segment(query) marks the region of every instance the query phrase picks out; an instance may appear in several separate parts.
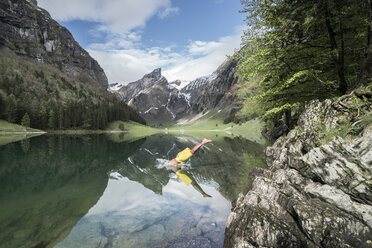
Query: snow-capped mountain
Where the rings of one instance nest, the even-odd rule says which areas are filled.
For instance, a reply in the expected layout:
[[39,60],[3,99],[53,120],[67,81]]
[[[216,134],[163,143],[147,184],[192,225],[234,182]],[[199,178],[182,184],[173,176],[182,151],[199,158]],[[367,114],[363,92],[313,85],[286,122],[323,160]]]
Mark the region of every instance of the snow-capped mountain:
[[[187,97],[180,93],[176,87],[181,83],[177,81],[169,83],[165,77],[161,75],[161,69],[159,68],[146,75],[141,79],[122,87],[117,91],[121,98],[130,106],[140,113],[145,119],[153,121],[155,120],[168,121],[174,121],[186,115],[189,108],[189,104],[187,101]],[[118,87],[117,84],[110,88]]]
[[219,66],[217,70],[209,76],[201,77],[193,81],[181,90],[180,92],[189,96],[189,99],[191,107],[189,114],[192,115],[197,114],[204,111],[216,108],[225,110],[225,112],[230,112],[235,106],[236,94],[236,90],[233,86],[237,84],[239,81],[238,77],[235,74],[237,63],[237,61],[233,60],[226,60],[223,64]]
[[227,112],[231,111],[234,105],[236,98],[236,93],[233,86],[239,81],[235,74],[237,62],[233,60],[226,60],[213,74],[198,78],[192,81],[187,85],[180,89],[181,81],[168,82],[165,77],[161,75],[161,69],[156,69],[152,72],[146,75],[141,79],[123,86],[119,83],[110,85],[111,90],[119,89],[117,91],[121,98],[130,106],[136,110],[147,120],[160,122],[175,121],[187,116],[197,114],[203,111],[215,108],[223,109]]

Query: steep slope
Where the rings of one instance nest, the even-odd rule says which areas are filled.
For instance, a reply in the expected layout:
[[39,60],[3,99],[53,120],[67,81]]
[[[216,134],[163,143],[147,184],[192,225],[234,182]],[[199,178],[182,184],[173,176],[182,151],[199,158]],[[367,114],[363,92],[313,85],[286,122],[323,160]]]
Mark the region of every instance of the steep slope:
[[131,120],[142,123],[146,122],[137,113],[106,90],[107,84],[107,79],[103,70],[98,64],[73,38],[69,31],[54,21],[46,11],[38,7],[36,1],[16,0],[0,0],[0,119],[4,119],[10,122],[24,125],[39,129],[68,129],[72,128],[95,129],[105,129],[108,123],[115,120]]
[[161,69],[159,68],[146,75],[141,79],[131,83],[121,88],[118,93],[123,100],[131,107],[137,111],[147,120],[160,122],[165,122],[177,120],[187,114],[189,107],[186,96],[180,93],[174,85],[177,85],[177,82],[168,83],[165,77],[161,75]]
[[239,83],[239,79],[235,74],[237,63],[237,61],[233,60],[226,60],[223,64],[219,66],[217,70],[212,74],[208,76],[199,78],[193,81],[181,90],[180,92],[190,96],[190,101],[191,109],[190,114],[194,115],[204,111],[216,108],[222,109],[230,111],[233,109],[236,98],[236,90],[234,90],[234,86]]
[[6,47],[13,51],[17,54],[35,59],[40,62],[57,66],[60,70],[69,74],[70,76],[77,77],[83,74],[87,75],[104,87],[108,86],[107,78],[103,70],[99,65],[74,39],[70,32],[65,28],[52,19],[47,11],[37,6],[36,0],[32,1],[20,0],[0,0],[0,47]]
[[[272,147],[267,147],[265,153],[270,170],[257,170],[252,188],[246,195],[240,194],[235,202],[227,224],[224,247],[372,247],[372,166],[371,90],[366,92],[356,91],[336,99],[322,101],[316,100],[309,102],[299,119],[297,127],[277,140]],[[355,137],[345,136],[345,130],[359,136]],[[333,137],[335,133],[340,134],[344,133],[344,139],[339,136]],[[327,137],[332,141],[323,140]]]
[[[213,74],[196,79],[180,90],[175,87],[180,85],[180,81],[176,81],[169,83],[161,74],[161,69],[157,69],[146,75],[141,79],[122,87],[117,91],[122,99],[141,114],[146,120],[162,122],[171,121],[176,121],[185,117],[190,117],[199,113],[214,109],[224,110],[225,115],[229,115],[233,113],[237,107],[237,86],[240,80],[235,75],[237,62],[234,60],[226,60]],[[111,89],[119,88],[116,84],[111,86]]]
[[149,88],[155,84],[160,80],[163,80],[163,76],[161,74],[161,69],[159,68],[152,71],[152,72],[145,75],[139,80],[132,82],[125,86],[121,87],[118,91],[124,102],[128,103],[130,100],[136,96],[142,91],[148,88]]

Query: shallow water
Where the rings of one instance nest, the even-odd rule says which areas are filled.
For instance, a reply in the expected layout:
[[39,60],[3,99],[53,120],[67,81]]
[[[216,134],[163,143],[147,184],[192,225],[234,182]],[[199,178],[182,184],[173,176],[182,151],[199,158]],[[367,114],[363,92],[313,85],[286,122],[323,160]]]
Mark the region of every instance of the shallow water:
[[251,181],[250,173],[254,167],[264,167],[261,145],[243,138],[216,137],[213,142],[200,149],[194,156],[179,168],[186,177],[178,177],[166,162],[186,147],[193,147],[202,138],[189,136],[179,137],[164,135],[151,136],[137,141],[118,143],[103,135],[73,137],[73,136],[44,136],[0,146],[0,247],[144,247],[221,247],[223,243],[223,236],[232,201],[238,193],[247,191]]

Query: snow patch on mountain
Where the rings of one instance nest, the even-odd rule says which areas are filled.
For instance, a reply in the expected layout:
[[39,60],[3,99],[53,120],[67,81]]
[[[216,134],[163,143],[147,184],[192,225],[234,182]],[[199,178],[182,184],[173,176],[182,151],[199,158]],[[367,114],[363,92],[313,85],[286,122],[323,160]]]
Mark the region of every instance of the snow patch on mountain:
[[169,110],[167,111],[171,113],[173,119],[177,118],[176,117],[176,115],[169,109],[169,105],[171,98],[171,94],[170,92],[166,106],[166,109]]
[[108,90],[111,91],[117,91],[121,89],[121,88],[125,86],[123,83],[112,83],[110,84],[109,85]]
[[191,96],[191,95],[190,93],[186,93],[178,92],[178,97],[181,98],[179,97],[183,96],[187,103],[190,108],[191,106],[190,100]]
[[206,84],[208,84],[210,83],[218,77],[218,73],[214,72],[216,73],[212,73],[211,75],[200,77],[192,81],[182,89],[183,92],[192,90],[200,87]]

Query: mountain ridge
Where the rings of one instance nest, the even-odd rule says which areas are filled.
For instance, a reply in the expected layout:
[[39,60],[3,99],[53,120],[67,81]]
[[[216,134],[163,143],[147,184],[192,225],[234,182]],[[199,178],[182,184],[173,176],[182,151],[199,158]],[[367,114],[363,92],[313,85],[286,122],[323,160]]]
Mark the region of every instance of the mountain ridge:
[[48,11],[39,7],[36,0],[0,0],[0,46],[7,47],[18,55],[32,58],[39,62],[56,66],[62,71],[74,77],[78,77],[84,74],[96,81],[105,88],[109,85],[105,73],[96,60],[91,57],[76,41],[68,30],[53,19],[50,15]]
[[237,104],[237,86],[241,82],[235,74],[237,64],[236,60],[227,59],[218,67],[216,71],[209,75],[197,78],[179,90],[180,81],[168,82],[166,78],[161,75],[161,68],[158,68],[151,72],[145,75],[140,79],[121,87],[119,84],[112,85],[111,89],[116,86],[117,91],[111,90],[117,93],[120,99],[121,99],[140,113],[142,117],[149,121],[175,122],[183,118],[187,118],[200,113],[217,108],[225,111],[228,116],[236,112]]

